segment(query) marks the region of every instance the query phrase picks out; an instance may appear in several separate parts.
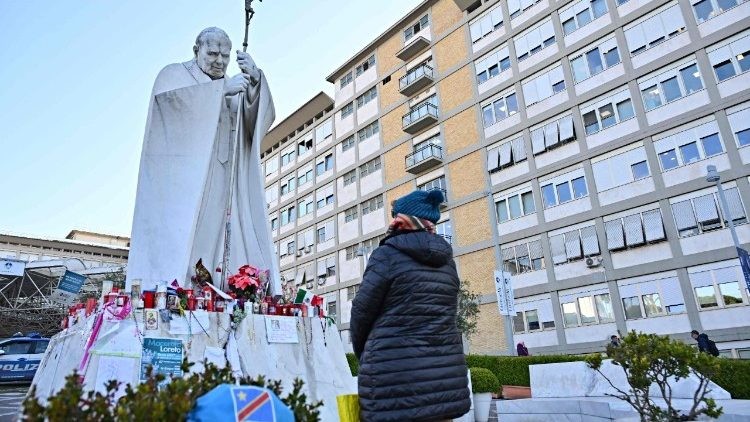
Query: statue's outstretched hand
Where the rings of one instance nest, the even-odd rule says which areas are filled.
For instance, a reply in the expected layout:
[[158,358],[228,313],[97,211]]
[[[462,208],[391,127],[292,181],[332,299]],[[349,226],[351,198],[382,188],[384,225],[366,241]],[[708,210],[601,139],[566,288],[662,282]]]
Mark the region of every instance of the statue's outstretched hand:
[[260,78],[260,72],[257,67],[254,61],[248,53],[237,50],[237,61],[238,65],[242,72],[250,76],[251,80],[251,83],[253,86],[257,84]]
[[231,96],[243,92],[247,91],[251,78],[249,74],[241,73],[231,78],[226,79],[224,90],[224,94],[227,96]]

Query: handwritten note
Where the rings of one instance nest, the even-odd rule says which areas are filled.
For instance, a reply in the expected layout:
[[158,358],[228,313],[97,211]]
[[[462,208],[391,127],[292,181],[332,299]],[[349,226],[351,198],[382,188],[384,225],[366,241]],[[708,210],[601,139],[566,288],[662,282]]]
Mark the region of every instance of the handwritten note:
[[299,338],[296,323],[297,317],[271,316],[265,316],[265,324],[267,336],[267,341],[270,343],[299,343]]

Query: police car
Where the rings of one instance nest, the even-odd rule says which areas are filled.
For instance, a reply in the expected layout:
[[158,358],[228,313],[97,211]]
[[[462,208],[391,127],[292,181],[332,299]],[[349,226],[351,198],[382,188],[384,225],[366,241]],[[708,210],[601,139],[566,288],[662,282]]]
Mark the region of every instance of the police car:
[[48,345],[50,340],[35,333],[30,333],[25,336],[20,333],[16,333],[13,337],[0,341],[0,383],[7,382],[31,382],[33,378]]

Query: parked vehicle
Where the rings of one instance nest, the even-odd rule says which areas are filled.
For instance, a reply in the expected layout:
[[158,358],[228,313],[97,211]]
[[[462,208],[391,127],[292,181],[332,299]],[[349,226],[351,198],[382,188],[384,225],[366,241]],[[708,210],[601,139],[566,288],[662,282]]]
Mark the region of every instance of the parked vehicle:
[[51,339],[42,337],[38,334],[32,333],[25,335],[18,333],[12,337],[4,340],[0,340],[0,383],[17,382],[31,382]]

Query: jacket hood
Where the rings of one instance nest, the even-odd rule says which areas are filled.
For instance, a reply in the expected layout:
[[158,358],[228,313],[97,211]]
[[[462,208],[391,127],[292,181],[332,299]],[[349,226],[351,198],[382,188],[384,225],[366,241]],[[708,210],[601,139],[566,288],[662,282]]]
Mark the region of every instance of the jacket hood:
[[385,239],[383,243],[389,245],[406,254],[415,260],[423,264],[433,267],[440,267],[446,264],[452,257],[453,253],[451,245],[441,236],[423,231],[416,231],[412,232],[401,232]]

